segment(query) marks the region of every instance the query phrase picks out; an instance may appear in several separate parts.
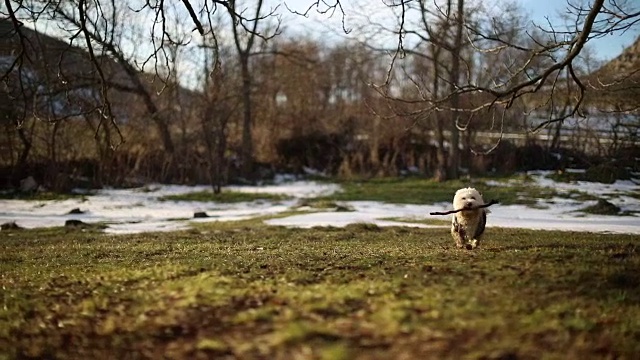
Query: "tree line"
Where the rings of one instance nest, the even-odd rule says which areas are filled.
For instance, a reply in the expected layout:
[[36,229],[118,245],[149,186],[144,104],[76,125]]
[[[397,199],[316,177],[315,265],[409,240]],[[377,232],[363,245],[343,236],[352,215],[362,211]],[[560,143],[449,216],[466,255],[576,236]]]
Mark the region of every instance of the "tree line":
[[[512,171],[534,166],[561,166],[553,153],[579,154],[583,165],[624,152],[628,157],[638,145],[637,76],[632,67],[623,73],[593,73],[599,66],[585,45],[590,39],[634,27],[640,15],[633,5],[596,0],[584,7],[568,6],[575,26],[566,30],[532,25],[517,4],[504,2],[499,16],[481,3],[458,1],[402,1],[389,4],[392,23],[366,22],[358,31],[371,37],[323,42],[304,36],[288,36],[279,7],[268,6],[262,1],[184,1],[170,4],[159,1],[76,0],[60,1],[8,1],[0,27],[2,42],[0,117],[4,128],[0,139],[3,186],[14,186],[29,175],[52,188],[64,190],[74,186],[134,185],[150,181],[211,184],[217,192],[229,181],[256,181],[276,171],[322,171],[329,175],[369,177],[413,173],[441,180],[457,178],[467,172]],[[584,133],[572,143],[562,142],[567,121],[597,113],[614,138],[602,145],[597,134]],[[302,13],[344,11],[342,2],[311,2]],[[56,25],[58,38],[37,31],[42,22]],[[510,143],[501,136],[509,131],[526,135],[518,145]],[[588,154],[579,148],[589,136],[599,146]],[[531,129],[542,129],[550,138],[541,143]],[[376,41],[376,33],[398,39],[392,43]]]

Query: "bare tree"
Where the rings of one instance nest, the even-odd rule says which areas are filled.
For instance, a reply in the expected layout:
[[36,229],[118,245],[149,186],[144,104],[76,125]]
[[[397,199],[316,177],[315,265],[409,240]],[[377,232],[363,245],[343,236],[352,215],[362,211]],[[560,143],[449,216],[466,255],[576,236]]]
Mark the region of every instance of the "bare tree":
[[[578,89],[578,95],[573,99],[570,111],[558,116],[551,115],[547,120],[537,125],[538,129],[553,123],[562,121],[570,117],[583,115],[582,105],[588,89],[584,82],[575,72],[575,63],[589,41],[616,32],[624,31],[633,27],[640,21],[640,10],[637,3],[629,1],[603,0],[594,0],[582,6],[567,3],[568,16],[573,19],[573,26],[566,29],[559,29],[551,25],[538,27],[543,38],[529,37],[533,44],[528,44],[524,41],[507,40],[495,27],[490,31],[482,32],[473,27],[467,27],[469,40],[476,50],[486,52],[498,52],[513,48],[523,55],[521,60],[509,66],[511,76],[503,82],[489,86],[479,86],[471,83],[461,87],[457,93],[482,92],[492,95],[491,100],[477,106],[473,111],[479,110],[500,104],[509,109],[517,99],[544,90],[551,97],[562,90],[557,82],[558,76],[565,68],[569,73],[570,79]],[[547,65],[539,68],[533,67],[540,58],[550,60]]]
[[[392,60],[386,81],[380,85],[374,85],[375,89],[397,109],[396,114],[416,118],[418,126],[425,127],[431,123],[435,129],[437,162],[434,178],[440,181],[459,177],[460,157],[459,145],[460,140],[458,127],[464,114],[461,108],[461,98],[463,94],[458,91],[461,81],[467,81],[470,64],[473,60],[469,59],[468,42],[463,42],[466,23],[471,23],[463,0],[455,1],[448,0],[441,6],[437,4],[431,6],[427,1],[403,2],[399,4],[401,33]],[[417,20],[408,24],[405,20],[409,13],[415,13]],[[397,64],[403,65],[401,73],[394,70]],[[383,31],[394,31],[393,29],[381,24]],[[397,94],[398,86],[406,89]],[[445,99],[436,103],[433,99]],[[462,71],[463,65],[467,67],[466,71]]]
[[229,0],[227,10],[230,17],[234,43],[238,56],[238,60],[240,65],[242,84],[243,117],[241,159],[243,176],[251,178],[253,170],[253,149],[252,126],[253,121],[252,114],[252,76],[250,66],[250,60],[256,37],[266,41],[272,38],[278,34],[280,23],[278,22],[274,30],[268,33],[259,30],[258,27],[261,22],[275,16],[275,9],[271,9],[266,15],[262,14],[263,8],[263,0],[256,0],[254,16],[250,18],[239,16],[238,5],[235,0]]
[[[458,133],[469,129],[469,125],[489,113],[498,113],[498,128],[503,129],[509,111],[523,111],[522,106],[530,103],[534,106],[524,109],[525,113],[546,114],[547,118],[534,124],[534,131],[572,117],[585,116],[587,93],[613,89],[612,83],[598,84],[577,73],[575,66],[588,41],[613,33],[626,31],[636,26],[640,20],[638,4],[631,1],[614,1],[594,0],[579,6],[570,1],[565,8],[573,26],[561,28],[551,23],[526,27],[516,23],[509,23],[510,16],[500,16],[478,9],[482,14],[469,14],[463,1],[394,1],[387,4],[399,19],[395,27],[382,23],[375,24],[378,31],[391,31],[398,39],[392,54],[387,81],[376,89],[392,103],[403,103],[411,106],[399,107],[398,115],[425,119],[430,118],[441,119],[445,111],[453,114],[443,128],[437,119],[437,134],[444,129],[450,130],[449,176],[456,177],[456,168]],[[408,60],[419,56],[432,65],[424,67],[426,74],[398,72]],[[570,92],[567,110],[560,113],[553,111],[553,99],[565,97]],[[399,93],[395,90],[404,80],[417,91]],[[431,85],[424,89],[422,80],[427,76],[436,76]],[[431,49],[425,53],[420,43],[432,43]],[[479,153],[489,153],[499,145],[499,140],[492,147]],[[627,105],[628,111],[637,110],[637,104]],[[623,78],[628,81],[635,71],[629,71]],[[476,62],[493,58],[493,64]],[[566,82],[560,81],[563,73],[568,74]],[[443,61],[447,63],[447,68],[437,65]],[[438,19],[451,19],[444,24]],[[525,33],[517,29],[529,29]]]
[[[458,170],[460,166],[459,143],[459,134],[455,125],[460,123],[458,117],[459,117],[457,109],[460,107],[460,94],[456,91],[459,86],[460,76],[460,69],[462,49],[462,42],[464,19],[464,11],[465,9],[464,0],[458,0],[454,18],[455,28],[454,38],[451,50],[451,67],[449,83],[452,90],[450,100],[451,109],[454,109],[454,119],[453,124],[450,128],[451,134],[451,144],[448,165],[448,178],[455,179],[459,177]],[[450,10],[452,2],[448,1],[447,5]]]
[[[478,51],[489,52],[499,52],[508,49],[514,49],[526,55],[523,60],[509,66],[513,77],[525,75],[527,79],[511,83],[506,81],[489,86],[480,86],[472,83],[462,84],[455,91],[438,98],[429,99],[430,106],[434,108],[449,102],[454,93],[458,94],[481,91],[489,94],[493,97],[491,101],[478,105],[476,111],[499,104],[509,107],[518,98],[538,91],[546,86],[553,86],[553,80],[558,71],[567,68],[571,71],[573,62],[584,47],[591,39],[602,37],[612,33],[624,31],[636,25],[640,18],[640,11],[635,1],[613,0],[593,0],[580,6],[568,2],[566,10],[573,20],[573,26],[562,30],[556,27],[539,25],[540,30],[548,36],[542,41],[533,38],[536,46],[531,46],[519,40],[515,41],[504,37],[503,31],[495,27],[480,31],[478,27],[465,26],[464,40],[475,46]],[[251,45],[257,32],[257,22],[266,17],[258,15],[247,18],[242,11],[237,11],[236,1],[216,1],[199,3],[200,7],[194,7],[189,0],[183,0],[184,9],[188,12],[198,32],[204,35],[204,29],[196,13],[203,11],[215,12],[220,5],[230,13],[235,24],[254,36],[248,37],[242,52],[247,52],[247,45]],[[88,33],[93,22],[110,23],[111,19],[105,13],[96,13],[93,17],[87,15],[96,9],[116,7],[116,0],[87,2],[86,0],[78,0],[68,4],[76,9],[71,21],[76,25],[74,39],[82,34],[91,54],[96,36]],[[18,33],[22,23],[18,15],[27,11],[34,20],[53,15],[51,10],[56,8],[51,0],[41,0],[25,3],[21,1],[5,1],[5,15],[10,18]],[[322,2],[310,0],[308,9],[302,14],[315,10],[324,13],[338,12],[344,16],[344,8],[340,0]],[[144,7],[156,14],[155,21],[148,25],[164,27],[166,19],[164,15],[164,1],[144,3]],[[402,19],[396,32],[400,40],[406,33],[405,25],[406,7],[415,1],[402,0],[388,3],[389,7],[404,9],[399,15]],[[542,69],[531,71],[530,64],[540,57],[553,59],[551,64]],[[584,95],[576,99],[573,110],[565,116],[578,115]],[[571,78],[582,93],[587,90],[587,86],[576,76]],[[154,42],[154,55],[163,51],[163,41]],[[541,126],[563,119],[554,117]],[[98,59],[92,54],[97,70],[99,66]],[[398,48],[399,53],[404,50],[402,42]],[[433,2],[430,7],[438,7],[437,2]],[[256,8],[261,7],[261,0]]]
[[[228,160],[226,155],[228,135],[228,124],[233,112],[232,105],[235,94],[229,90],[222,64],[220,45],[214,31],[209,31],[205,36],[201,47],[204,51],[203,77],[204,81],[202,85],[200,122],[202,131],[202,137],[205,143],[207,164],[210,184],[214,193],[219,194],[227,180]],[[207,23],[210,28],[214,26],[209,18]]]
[[[110,0],[16,0],[4,2],[0,10],[12,35],[12,56],[3,59],[0,75],[11,110],[13,132],[6,140],[22,154],[12,154],[16,160],[34,152],[28,120],[41,119],[60,124],[51,127],[48,140],[53,158],[59,158],[63,131],[69,124],[64,119],[85,117],[94,134],[113,146],[122,142],[121,103],[122,93],[135,94],[157,134],[163,152],[174,153],[178,147],[174,118],[185,114],[168,111],[158,99],[169,84],[179,81],[174,65],[178,53],[196,39],[217,35],[236,50],[237,58],[219,60],[237,64],[242,103],[241,132],[239,136],[245,177],[251,173],[255,139],[252,133],[256,108],[255,55],[264,52],[255,47],[279,32],[279,19],[275,18],[276,8],[265,12],[262,0],[240,2],[232,0],[185,0],[170,3],[163,0],[136,1]],[[394,113],[436,129],[440,177],[458,177],[460,133],[465,132],[464,153],[471,151],[470,130],[488,118],[503,130],[506,119],[544,114],[544,118],[534,124],[537,129],[553,124],[559,129],[566,119],[583,116],[594,109],[624,113],[637,112],[638,69],[628,69],[614,77],[602,73],[580,74],[577,65],[586,45],[594,39],[637,27],[640,14],[637,1],[595,0],[566,4],[568,26],[560,28],[551,22],[526,29],[522,24],[477,8],[480,3],[448,0],[392,0],[384,3],[397,15],[396,25],[383,24],[394,36],[396,44],[382,50],[391,50],[390,65],[386,73],[388,82],[380,81],[375,89],[388,101],[384,105]],[[45,81],[56,85],[47,87],[46,94],[26,85],[30,67],[39,61],[30,50],[36,42],[29,35],[25,24],[38,25],[47,22],[63,40],[67,47],[46,64],[51,69]],[[317,96],[326,118],[351,106],[338,96],[341,85],[326,77],[339,71],[325,66]],[[341,17],[343,33],[351,30],[346,21],[350,14],[343,5],[356,0],[309,1],[300,16],[316,12]],[[51,105],[56,96],[68,98],[68,102],[85,104],[73,112],[54,112]],[[377,129],[392,117],[377,109],[382,104],[368,98],[368,105],[376,103]],[[72,75],[68,63],[72,56],[63,54],[79,53],[77,71]],[[84,101],[75,101],[81,88],[92,88],[93,94]],[[179,15],[189,22],[177,28],[172,25]],[[206,22],[222,23],[226,19],[226,26],[207,26]],[[348,116],[352,120],[358,123],[359,116]],[[140,35],[136,40],[129,37],[131,33]],[[449,141],[448,154],[444,146]],[[417,66],[419,56],[423,63]]]
[[[165,160],[160,164],[163,172],[180,165],[174,162],[173,157],[184,158],[185,154],[176,154],[176,126],[179,120],[174,117],[188,115],[177,112],[178,104],[163,104],[160,97],[169,98],[176,103],[185,97],[176,93],[177,71],[177,58],[182,49],[189,47],[194,38],[214,36],[220,27],[202,25],[218,21],[224,16],[229,17],[239,54],[245,92],[246,129],[244,139],[247,154],[251,154],[251,79],[249,60],[257,37],[266,40],[278,32],[279,22],[273,30],[257,28],[259,23],[274,24],[265,20],[275,15],[275,8],[266,14],[262,14],[262,0],[257,3],[255,15],[248,15],[243,6],[235,1],[184,0],[176,3],[161,0],[133,2],[120,0],[73,0],[62,2],[51,0],[3,1],[4,8],[0,8],[0,13],[6,17],[6,33],[12,35],[11,56],[4,59],[0,69],[0,81],[10,85],[12,97],[19,100],[12,103],[12,113],[18,141],[23,141],[22,158],[26,159],[32,151],[31,141],[23,126],[24,120],[43,114],[26,105],[33,102],[33,88],[25,86],[24,78],[40,60],[35,55],[45,57],[48,80],[44,88],[49,92],[55,92],[72,103],[77,102],[77,97],[73,92],[75,88],[92,88],[97,96],[90,97],[95,101],[68,115],[87,118],[87,125],[95,131],[96,141],[106,140],[112,148],[127,140],[141,141],[138,139],[126,139],[121,130],[124,121],[127,127],[131,125],[131,108],[143,107],[157,134]],[[34,39],[30,36],[32,32],[25,24],[37,27],[44,24],[67,42],[67,49],[61,49],[60,54],[34,48]],[[46,117],[54,129],[50,143],[55,145],[64,117],[56,113]],[[66,53],[76,53],[84,57],[78,66],[69,66]],[[131,102],[126,93],[138,98],[140,102]],[[184,16],[196,27],[183,22]],[[39,99],[44,98],[39,91]]]

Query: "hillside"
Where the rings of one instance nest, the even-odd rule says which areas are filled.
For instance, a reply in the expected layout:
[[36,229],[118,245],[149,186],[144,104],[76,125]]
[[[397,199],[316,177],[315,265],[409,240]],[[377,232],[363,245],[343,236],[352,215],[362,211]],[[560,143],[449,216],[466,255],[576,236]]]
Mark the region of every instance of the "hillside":
[[640,103],[640,36],[636,41],[622,52],[619,56],[606,63],[587,78],[585,82],[593,90],[589,97],[591,101],[601,106],[609,107],[620,110],[636,110]]
[[[131,101],[131,94],[148,95],[153,102],[157,102],[162,98],[161,89],[166,85],[159,77],[135,70],[137,79],[128,73],[122,63],[108,55],[97,54],[97,60],[92,63],[88,51],[75,45],[78,39],[71,45],[65,40],[58,39],[22,26],[18,34],[9,20],[3,19],[0,22],[0,77],[7,80],[1,90],[4,96],[0,101],[0,111],[14,111],[18,104],[37,100],[39,112],[35,115],[53,121],[86,114],[103,107],[102,89],[97,64],[102,69],[109,91],[109,96],[113,106],[113,114],[130,114],[135,103]],[[179,87],[177,93],[182,101],[193,97],[193,92]],[[32,114],[21,114],[28,117]]]
[[7,20],[0,20],[0,76],[3,80],[0,99],[0,110],[3,119],[14,121],[33,116],[41,117],[50,120],[61,119],[86,112],[97,105],[96,100],[95,75],[88,57],[84,51],[57,39],[39,33],[22,26],[19,33],[15,31],[11,22]]
[[632,78],[640,78],[640,35],[633,44],[625,49],[619,56],[606,63],[599,69],[595,71],[593,75],[617,80],[626,77],[630,74],[633,74]]

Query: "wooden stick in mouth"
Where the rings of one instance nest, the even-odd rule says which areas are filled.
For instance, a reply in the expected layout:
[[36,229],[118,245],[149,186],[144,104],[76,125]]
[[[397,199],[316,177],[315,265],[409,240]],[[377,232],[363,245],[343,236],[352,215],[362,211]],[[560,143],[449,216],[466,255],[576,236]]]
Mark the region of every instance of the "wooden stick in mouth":
[[492,200],[485,204],[478,206],[474,208],[467,209],[465,208],[454,210],[447,211],[443,212],[431,212],[430,215],[446,215],[455,213],[460,212],[466,210],[474,210],[488,207],[495,204],[498,204],[499,202],[498,200],[492,199]]

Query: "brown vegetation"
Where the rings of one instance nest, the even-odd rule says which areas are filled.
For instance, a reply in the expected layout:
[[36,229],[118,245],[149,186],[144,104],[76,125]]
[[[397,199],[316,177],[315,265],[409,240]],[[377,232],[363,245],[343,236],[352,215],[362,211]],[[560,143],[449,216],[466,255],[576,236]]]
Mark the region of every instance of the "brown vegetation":
[[[574,59],[548,73],[550,48],[540,47],[543,34],[524,35],[517,7],[503,10],[514,16],[490,24],[481,22],[485,9],[449,0],[443,7],[403,4],[401,31],[422,39],[414,44],[400,42],[391,67],[385,50],[366,42],[319,43],[310,39],[280,37],[280,22],[271,21],[274,11],[261,14],[259,5],[253,17],[236,12],[234,1],[227,9],[229,19],[233,20],[235,45],[221,43],[218,35],[225,22],[214,18],[195,18],[192,10],[184,23],[194,22],[201,36],[188,54],[183,51],[193,40],[187,31],[173,33],[164,27],[153,40],[155,52],[143,62],[125,52],[120,40],[127,29],[126,20],[91,8],[62,6],[42,12],[79,33],[68,42],[33,31],[14,19],[0,20],[0,124],[0,186],[15,187],[27,176],[34,176],[39,183],[56,190],[68,190],[75,186],[129,186],[151,181],[182,183],[209,183],[216,189],[228,182],[264,178],[276,171],[303,172],[308,168],[343,177],[394,176],[413,173],[439,179],[456,178],[466,173],[507,172],[537,168],[587,167],[617,157],[620,167],[637,167],[639,125],[637,115],[637,43],[612,62],[591,73],[589,59]],[[527,81],[528,72],[487,65],[505,62],[514,58],[512,67],[527,62],[528,71],[546,74],[543,80],[556,76],[554,81],[532,92],[517,85]],[[185,82],[177,68],[187,56],[202,56],[201,68],[190,69],[192,81]],[[508,102],[504,93],[497,98],[491,86],[497,82],[517,88]],[[543,132],[529,133],[529,126],[557,118]],[[405,22],[405,12],[416,11],[423,16],[416,24]],[[505,31],[495,39],[487,37],[484,29],[499,26]],[[148,8],[164,26],[165,8]],[[579,114],[592,112],[592,119],[572,122],[577,109]],[[503,42],[506,49],[480,51],[483,46]],[[94,11],[103,23],[82,17]],[[583,100],[581,93],[583,84],[592,85]],[[114,9],[123,4],[112,2]]]

